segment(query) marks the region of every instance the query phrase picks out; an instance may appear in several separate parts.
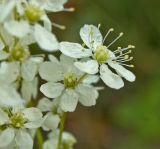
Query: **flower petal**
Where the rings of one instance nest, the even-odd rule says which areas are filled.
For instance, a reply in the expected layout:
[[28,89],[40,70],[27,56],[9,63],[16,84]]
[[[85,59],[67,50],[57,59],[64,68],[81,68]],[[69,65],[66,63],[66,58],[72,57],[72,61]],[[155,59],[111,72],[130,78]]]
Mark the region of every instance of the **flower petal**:
[[45,62],[40,65],[39,73],[42,79],[47,80],[45,81],[50,81],[55,82],[59,81],[63,79],[62,69],[61,66],[56,63],[50,62]]
[[103,64],[102,64],[100,68],[100,76],[102,80],[103,80],[105,84],[112,88],[117,89],[119,89],[123,87],[124,85],[124,83],[121,77],[116,74],[112,73],[111,69],[110,71],[107,65]]
[[15,135],[14,130],[15,129],[9,128],[5,129],[5,130],[1,132],[0,137],[0,148],[7,147],[13,140]]
[[97,94],[98,96],[97,90],[93,87],[80,84],[81,85],[78,85],[77,89],[76,89],[78,93],[79,91],[80,96],[79,97],[79,101],[82,105],[87,106],[92,106],[96,104],[96,99],[98,98]]
[[53,34],[47,30],[43,27],[37,24],[34,26],[34,35],[35,39],[38,44],[43,50],[51,52],[54,51],[58,50],[59,43],[58,42],[54,34]]
[[67,56],[74,58],[82,58],[91,56],[92,54],[90,49],[87,49],[81,46],[80,44],[68,42],[62,42],[61,41],[60,46],[59,48],[62,53]]
[[82,71],[85,72],[89,74],[94,74],[98,73],[98,65],[97,61],[93,60],[89,60],[86,62],[75,62],[75,66]]
[[96,26],[92,25],[84,25],[80,30],[80,34],[81,38],[83,41],[87,46],[87,47],[91,48],[95,48],[94,49],[98,46],[103,44],[102,43],[103,39],[101,34],[99,30]]
[[68,89],[67,89],[62,96],[60,102],[61,109],[65,112],[71,112],[75,111],[78,101],[79,96],[78,95],[74,90]]
[[16,89],[11,86],[4,84],[2,85],[1,83],[0,88],[0,105],[7,106],[11,106],[11,107],[13,106],[22,105],[24,102],[21,98],[17,91],[16,90]]
[[64,89],[64,85],[60,83],[58,83],[48,82],[48,83],[41,85],[40,90],[43,94],[49,98],[55,98],[61,95],[61,94]]
[[0,110],[0,125],[2,125],[8,122],[9,120],[8,114],[1,109]]
[[25,101],[29,101],[33,98],[34,100],[37,96],[38,90],[38,78],[37,77],[32,81],[27,81],[23,80],[22,83],[21,91],[23,99],[27,100]]
[[25,116],[25,118],[26,118],[30,121],[35,121],[41,119],[43,115],[42,115],[41,111],[37,108],[31,107],[33,108],[27,108],[22,111]]
[[135,81],[136,77],[135,76],[132,72],[128,70],[124,67],[116,63],[111,62],[107,64],[111,65],[110,66],[116,70],[118,74],[119,74],[127,80],[131,82]]
[[38,101],[38,106],[37,106],[42,112],[51,111],[53,105],[52,101],[47,98],[43,97],[45,98],[40,99],[39,103]]
[[55,130],[57,128],[60,121],[60,119],[58,115],[54,115],[51,113],[47,113],[47,114],[42,127],[43,127],[43,129],[47,131],[50,130]]
[[38,69],[37,66],[37,65],[34,61],[30,60],[26,60],[26,61],[22,63],[21,71],[23,79],[27,81],[32,81],[34,78],[38,70],[36,69]]
[[32,149],[33,147],[33,140],[29,134],[25,131],[23,130],[19,130],[19,131],[16,137],[17,144],[19,147],[19,149]]
[[14,8],[16,4],[16,0],[10,0],[12,1],[7,1],[6,4],[2,5],[1,9],[2,8],[0,11],[0,23],[2,23],[12,12],[12,11]]
[[18,38],[21,38],[28,34],[30,31],[30,26],[28,22],[26,21],[22,21],[24,20],[20,21],[11,20],[4,23],[4,28],[12,35]]

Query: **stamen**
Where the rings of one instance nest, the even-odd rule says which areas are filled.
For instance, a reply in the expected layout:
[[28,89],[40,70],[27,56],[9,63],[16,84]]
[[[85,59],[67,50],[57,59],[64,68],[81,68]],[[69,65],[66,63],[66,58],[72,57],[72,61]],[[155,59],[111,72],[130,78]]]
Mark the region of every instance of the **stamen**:
[[57,24],[57,23],[52,22],[52,24],[53,26],[58,28],[62,30],[65,30],[67,28],[65,26]]
[[133,65],[129,65],[122,63],[118,63],[121,65],[133,68],[135,66]]
[[75,11],[75,8],[64,8],[63,11],[67,12],[71,12]]
[[98,24],[98,29],[100,29],[101,25],[102,24]]
[[117,38],[110,43],[107,47],[108,48],[113,44],[121,37],[123,36],[123,35],[122,31]]
[[103,40],[103,44],[104,43],[109,34],[115,30],[112,28],[110,29],[109,29],[105,36]]

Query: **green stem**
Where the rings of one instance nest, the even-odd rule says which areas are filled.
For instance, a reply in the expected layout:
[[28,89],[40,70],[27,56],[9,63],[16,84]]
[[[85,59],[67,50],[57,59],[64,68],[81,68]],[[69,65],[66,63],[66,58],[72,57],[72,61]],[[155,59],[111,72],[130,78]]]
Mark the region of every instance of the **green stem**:
[[41,130],[42,129],[37,129],[36,135],[37,139],[37,141],[39,149],[43,149],[43,136]]
[[64,112],[62,116],[61,115],[60,129],[58,141],[57,149],[61,149],[62,140],[62,136],[63,132],[66,119],[67,115],[68,114]]
[[4,39],[1,33],[0,34],[0,38],[4,45],[7,46],[7,44]]
[[79,78],[78,82],[77,80],[77,84],[78,84],[85,79],[85,77],[89,74],[85,73]]

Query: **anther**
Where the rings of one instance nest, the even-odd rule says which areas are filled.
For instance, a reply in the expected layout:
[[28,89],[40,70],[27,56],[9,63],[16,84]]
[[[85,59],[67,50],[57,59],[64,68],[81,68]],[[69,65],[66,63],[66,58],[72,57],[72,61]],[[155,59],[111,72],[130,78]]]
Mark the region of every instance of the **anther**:
[[119,38],[123,36],[123,35],[122,31],[117,38],[110,43],[107,47],[108,48],[109,47],[116,42]]

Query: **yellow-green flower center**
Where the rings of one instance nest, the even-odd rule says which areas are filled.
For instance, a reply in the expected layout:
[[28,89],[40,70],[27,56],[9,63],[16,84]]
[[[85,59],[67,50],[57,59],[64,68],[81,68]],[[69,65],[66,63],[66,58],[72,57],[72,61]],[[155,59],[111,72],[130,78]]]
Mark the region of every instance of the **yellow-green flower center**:
[[11,60],[23,61],[24,60],[28,58],[30,54],[28,49],[25,48],[20,46],[21,45],[16,45],[11,51]]
[[21,113],[17,113],[15,114],[10,118],[11,124],[13,127],[17,128],[21,128],[24,124],[26,121],[23,114]]
[[40,9],[40,7],[34,5],[31,5],[27,6],[27,7],[25,11],[25,14],[30,23],[34,24],[35,23],[39,21],[40,21],[40,19],[44,12],[42,12],[44,11]]
[[64,84],[66,88],[75,88],[75,87],[77,84],[77,80],[76,75],[72,73],[67,73],[69,74],[65,74],[64,79]]
[[102,46],[98,46],[95,51],[93,58],[97,60],[99,64],[101,64],[105,62],[109,56],[109,53],[106,46],[104,46],[100,45]]

